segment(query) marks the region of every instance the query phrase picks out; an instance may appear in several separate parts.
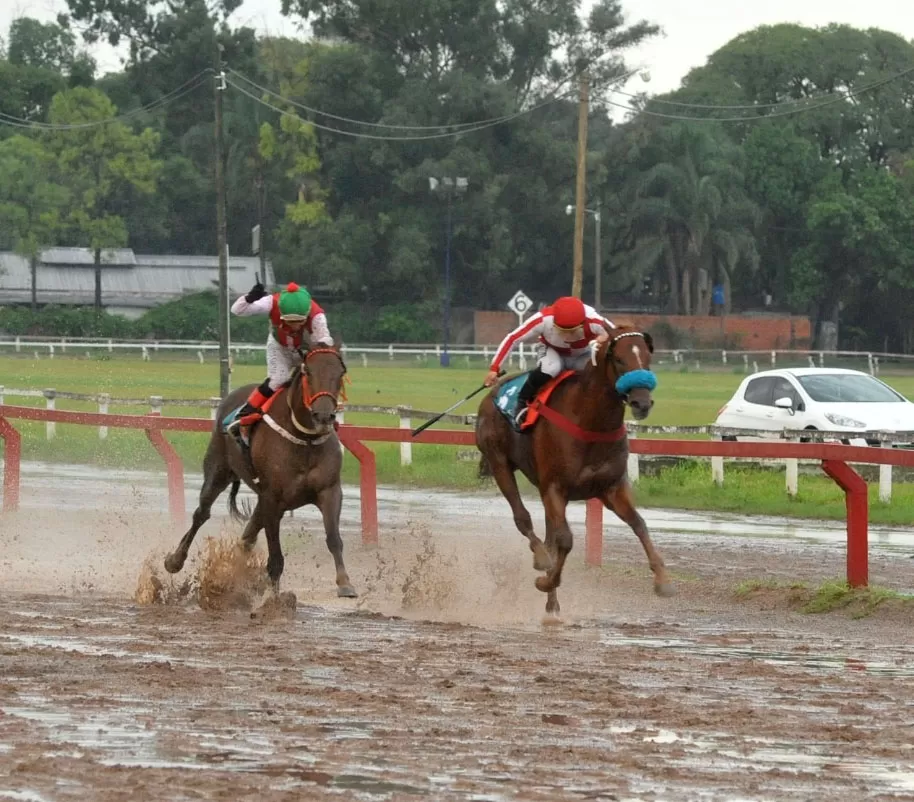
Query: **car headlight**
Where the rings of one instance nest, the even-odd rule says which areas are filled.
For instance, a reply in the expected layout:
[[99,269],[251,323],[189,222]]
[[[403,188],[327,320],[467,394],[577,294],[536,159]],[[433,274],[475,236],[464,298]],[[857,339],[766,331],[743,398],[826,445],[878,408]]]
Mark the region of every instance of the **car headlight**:
[[866,424],[855,419],[832,413],[827,413],[823,416],[829,421],[837,426],[852,428],[866,428]]

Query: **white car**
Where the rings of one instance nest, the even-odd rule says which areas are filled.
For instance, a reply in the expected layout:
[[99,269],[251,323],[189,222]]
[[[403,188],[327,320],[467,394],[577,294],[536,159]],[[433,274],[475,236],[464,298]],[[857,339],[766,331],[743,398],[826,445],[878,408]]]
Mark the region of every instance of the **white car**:
[[[720,427],[780,431],[786,429],[848,432],[850,436],[842,441],[857,444],[878,444],[878,440],[861,438],[859,434],[866,431],[887,431],[910,434],[914,444],[914,404],[883,382],[863,372],[845,369],[820,368],[774,369],[757,373],[743,380],[733,397],[720,409],[715,424]],[[724,439],[737,439],[732,435]]]

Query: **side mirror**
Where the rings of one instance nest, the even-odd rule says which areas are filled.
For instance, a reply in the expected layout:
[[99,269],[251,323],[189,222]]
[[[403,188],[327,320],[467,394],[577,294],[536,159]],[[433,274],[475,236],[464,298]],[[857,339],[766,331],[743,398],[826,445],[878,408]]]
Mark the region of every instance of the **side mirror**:
[[775,406],[779,408],[788,410],[792,416],[794,414],[793,401],[788,397],[782,397],[775,400]]

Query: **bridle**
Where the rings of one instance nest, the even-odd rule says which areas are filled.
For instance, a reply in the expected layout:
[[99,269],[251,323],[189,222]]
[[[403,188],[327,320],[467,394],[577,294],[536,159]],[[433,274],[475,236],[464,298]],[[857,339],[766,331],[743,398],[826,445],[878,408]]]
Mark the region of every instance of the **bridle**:
[[[339,359],[343,370],[343,381],[347,376],[347,368],[343,357],[335,349],[327,347],[308,350],[304,355],[300,369],[301,379],[302,403],[306,410],[311,413],[314,402],[321,397],[327,397],[332,400],[334,407],[334,412],[339,409],[341,399],[345,402],[347,398],[344,386],[341,382],[341,388],[339,394],[335,394],[329,391],[323,390],[311,394],[308,378],[310,374],[307,361],[313,356],[319,354],[332,354]],[[298,431],[311,436],[321,436],[322,432],[303,425],[296,417],[292,402],[292,394],[290,391],[287,395],[287,402],[290,412],[292,423]]]
[[[614,386],[617,392],[626,400],[631,389],[642,386],[652,391],[656,386],[656,378],[651,370],[642,367],[621,372],[613,361],[612,365],[617,377]],[[606,342],[605,360],[614,360],[614,347],[625,338],[637,337],[643,340],[650,351],[649,339],[642,331],[625,331],[617,334]],[[590,344],[591,352],[591,362],[594,367],[598,367],[598,356],[600,349],[600,342],[594,341]]]

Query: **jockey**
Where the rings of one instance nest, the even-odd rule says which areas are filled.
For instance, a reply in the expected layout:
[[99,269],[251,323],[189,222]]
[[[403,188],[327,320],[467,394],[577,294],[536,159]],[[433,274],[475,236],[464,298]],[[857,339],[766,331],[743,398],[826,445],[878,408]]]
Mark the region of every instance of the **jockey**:
[[269,315],[271,326],[267,339],[266,354],[268,377],[250,396],[229,427],[230,430],[250,425],[261,418],[265,411],[263,407],[279,388],[286,384],[301,360],[299,351],[304,333],[308,332],[312,344],[333,345],[324,311],[312,298],[308,290],[290,282],[284,290],[269,295],[259,281],[247,294],[238,298],[231,307],[232,313],[239,316]]
[[585,366],[589,357],[590,343],[595,340],[608,338],[614,326],[610,321],[604,318],[593,308],[574,297],[561,297],[550,306],[535,314],[504,338],[497,351],[484,384],[491,387],[497,381],[501,366],[515,344],[539,341],[542,353],[537,368],[529,373],[526,382],[518,394],[518,423],[526,413],[528,407],[538,392],[548,381],[567,369],[578,370]]

